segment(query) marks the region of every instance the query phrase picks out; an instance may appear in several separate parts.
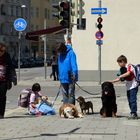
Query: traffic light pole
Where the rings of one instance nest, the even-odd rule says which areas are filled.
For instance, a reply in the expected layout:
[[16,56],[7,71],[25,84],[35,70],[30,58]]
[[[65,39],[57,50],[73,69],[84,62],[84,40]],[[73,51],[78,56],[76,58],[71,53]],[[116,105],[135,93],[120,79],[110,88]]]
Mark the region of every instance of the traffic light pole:
[[79,12],[79,26],[81,30],[82,27],[82,0],[79,0],[79,9],[80,7]]
[[[98,45],[98,54],[99,52],[98,57],[98,65],[99,79],[99,85],[101,85],[102,81],[102,76],[101,63],[101,45]],[[103,7],[102,6],[102,1],[101,0],[97,1],[99,2],[99,8]],[[99,16],[101,16],[100,13]]]
[[69,18],[70,23],[69,24],[70,27],[66,29],[66,37],[67,41],[69,39],[71,39],[71,32],[72,28],[71,21],[71,8],[72,0],[68,0],[69,2],[70,11],[69,12],[69,16],[70,20]]

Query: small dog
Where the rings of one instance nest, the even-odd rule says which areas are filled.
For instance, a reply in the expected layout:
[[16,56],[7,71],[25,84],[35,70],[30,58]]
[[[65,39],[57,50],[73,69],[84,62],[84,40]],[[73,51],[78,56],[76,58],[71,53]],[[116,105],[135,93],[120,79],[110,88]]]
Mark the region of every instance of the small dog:
[[91,101],[85,102],[85,99],[81,96],[76,99],[79,103],[81,109],[81,113],[84,114],[86,114],[87,109],[88,111],[87,113],[89,114],[89,109],[91,109],[93,115],[94,111],[93,110],[93,105]]
[[82,118],[83,118],[83,115],[79,113],[75,105],[71,104],[64,104],[60,107],[59,112],[60,117],[65,118],[74,119],[75,118],[79,118],[77,117]]
[[116,97],[114,86],[111,82],[104,82],[101,87],[102,89],[102,98],[101,96],[102,103],[102,107],[100,111],[100,115],[103,117],[116,117],[117,110]]

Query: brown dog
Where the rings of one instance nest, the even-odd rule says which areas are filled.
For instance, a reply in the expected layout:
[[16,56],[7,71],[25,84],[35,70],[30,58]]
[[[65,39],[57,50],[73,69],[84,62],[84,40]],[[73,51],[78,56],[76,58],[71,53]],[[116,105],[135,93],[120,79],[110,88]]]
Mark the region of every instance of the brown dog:
[[91,101],[85,102],[85,99],[81,96],[76,99],[79,103],[81,109],[81,113],[86,114],[87,109],[88,111],[87,113],[89,114],[89,110],[91,107],[92,115],[94,113],[93,109],[93,105]]
[[77,117],[82,118],[83,118],[83,115],[79,113],[75,105],[71,104],[64,104],[60,107],[59,112],[60,117],[65,118],[67,118],[72,119],[76,117],[77,119]]

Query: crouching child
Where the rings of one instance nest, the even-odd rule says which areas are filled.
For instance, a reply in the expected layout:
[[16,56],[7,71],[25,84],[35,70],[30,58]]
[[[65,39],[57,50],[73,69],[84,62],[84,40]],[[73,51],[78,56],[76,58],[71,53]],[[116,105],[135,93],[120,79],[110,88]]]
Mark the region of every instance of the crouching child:
[[35,83],[35,85],[34,83],[31,89],[26,89],[22,90],[20,96],[18,100],[18,106],[26,108],[28,108],[29,112],[29,114],[38,116],[43,115],[55,115],[55,111],[52,107],[52,103],[49,101],[47,96],[42,96],[41,91],[41,87],[39,83]]

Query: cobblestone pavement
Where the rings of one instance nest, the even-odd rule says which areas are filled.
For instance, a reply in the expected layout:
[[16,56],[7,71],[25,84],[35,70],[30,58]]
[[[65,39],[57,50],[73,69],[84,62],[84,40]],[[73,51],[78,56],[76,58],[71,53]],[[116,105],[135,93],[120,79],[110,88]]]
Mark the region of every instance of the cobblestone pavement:
[[[127,117],[129,114],[129,112],[127,100],[125,96],[119,97],[117,98],[118,110],[118,117],[116,118],[101,118],[99,114],[99,112],[101,105],[101,101],[100,97],[93,98],[91,99],[94,105],[94,110],[95,114],[93,115],[86,115],[84,118],[80,119],[80,118],[69,120],[71,119],[63,119],[59,117],[58,113],[58,109],[61,104],[61,101],[62,97],[60,96],[55,104],[54,108],[56,109],[57,113],[56,115],[52,116],[46,116],[36,117],[27,115],[27,111],[26,109],[18,108],[10,110],[7,110],[5,119],[0,120],[0,140],[57,140],[93,140],[102,140],[100,139],[109,140],[140,140],[140,120],[128,120]],[[54,97],[50,97],[50,101],[54,99]],[[78,105],[77,103],[78,110],[80,110]],[[138,99],[140,99],[140,96],[138,96]]]

